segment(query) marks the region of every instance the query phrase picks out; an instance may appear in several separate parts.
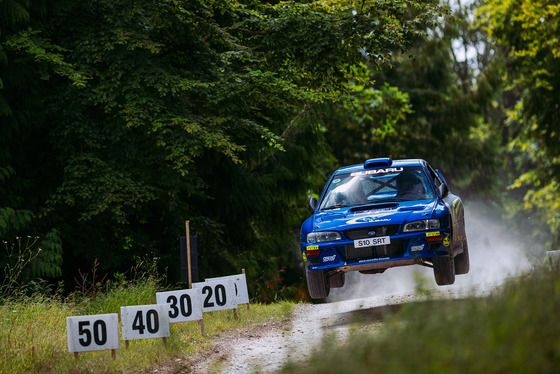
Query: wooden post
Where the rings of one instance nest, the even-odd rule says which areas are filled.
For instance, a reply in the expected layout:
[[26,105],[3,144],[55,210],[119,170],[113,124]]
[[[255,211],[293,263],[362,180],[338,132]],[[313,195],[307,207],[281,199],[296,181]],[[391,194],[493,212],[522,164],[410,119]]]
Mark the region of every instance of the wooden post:
[[201,335],[204,335],[204,320],[202,319],[197,322],[199,323],[201,330]]
[[129,347],[129,340],[125,340],[125,348],[128,349]]
[[[249,303],[246,304],[247,310],[251,310],[250,309]],[[245,269],[243,268],[244,269],[240,269],[242,270],[242,274],[245,274]]]
[[186,236],[187,256],[188,276],[188,281],[189,287],[187,288],[191,289],[192,287],[191,263],[190,239],[190,235],[189,222],[187,219],[186,224]]
[[113,349],[112,348],[111,353],[113,360],[117,359],[116,358],[116,351],[117,350]]

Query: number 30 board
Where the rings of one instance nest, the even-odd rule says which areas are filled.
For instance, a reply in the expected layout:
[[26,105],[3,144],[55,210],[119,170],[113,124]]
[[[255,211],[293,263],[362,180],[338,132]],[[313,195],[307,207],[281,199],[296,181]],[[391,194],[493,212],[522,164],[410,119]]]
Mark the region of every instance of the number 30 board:
[[182,290],[161,292],[156,293],[156,299],[158,304],[169,304],[169,310],[168,314],[171,323],[183,322],[199,320],[203,320],[203,315],[200,289],[186,289]]

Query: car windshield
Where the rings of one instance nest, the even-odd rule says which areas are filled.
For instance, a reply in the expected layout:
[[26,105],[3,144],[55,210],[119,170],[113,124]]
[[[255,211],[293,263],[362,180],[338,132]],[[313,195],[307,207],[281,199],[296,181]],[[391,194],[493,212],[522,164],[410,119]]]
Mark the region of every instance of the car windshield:
[[333,178],[322,201],[320,209],[334,209],[342,207],[349,207],[381,202],[406,201],[433,199],[435,195],[433,189],[421,167],[391,167],[384,169],[375,169],[338,175]]

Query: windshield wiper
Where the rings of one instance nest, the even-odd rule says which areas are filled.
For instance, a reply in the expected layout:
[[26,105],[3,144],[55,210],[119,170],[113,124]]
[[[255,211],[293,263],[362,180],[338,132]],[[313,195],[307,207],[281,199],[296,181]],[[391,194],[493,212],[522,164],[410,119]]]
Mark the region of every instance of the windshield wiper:
[[343,204],[345,205],[335,205],[327,207],[320,209],[321,210],[329,210],[353,206],[354,205],[347,204]]
[[388,198],[377,200],[376,201],[369,203],[372,204],[384,203],[391,202],[404,201],[408,201],[408,199],[407,199],[392,197],[393,198]]

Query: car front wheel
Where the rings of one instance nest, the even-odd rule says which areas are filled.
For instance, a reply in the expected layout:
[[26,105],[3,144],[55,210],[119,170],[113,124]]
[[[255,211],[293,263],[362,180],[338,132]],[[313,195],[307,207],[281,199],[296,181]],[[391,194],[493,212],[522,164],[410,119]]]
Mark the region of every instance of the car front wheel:
[[316,299],[321,299],[325,298],[329,295],[330,289],[329,283],[324,270],[311,270],[307,269],[306,274],[308,289],[311,298]]
[[437,284],[441,286],[446,285],[450,285],[454,283],[455,279],[455,271],[454,258],[451,256],[433,257],[433,266],[435,279]]

